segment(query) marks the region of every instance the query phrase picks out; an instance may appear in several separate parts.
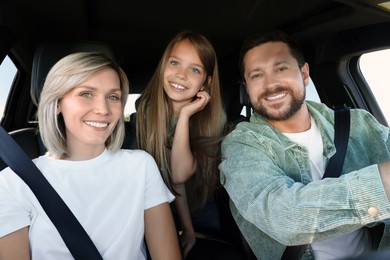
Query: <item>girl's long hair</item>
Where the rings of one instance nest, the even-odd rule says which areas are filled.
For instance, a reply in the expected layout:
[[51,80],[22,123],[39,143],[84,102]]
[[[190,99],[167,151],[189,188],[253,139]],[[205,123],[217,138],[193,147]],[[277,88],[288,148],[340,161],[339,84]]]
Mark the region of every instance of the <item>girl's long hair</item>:
[[196,50],[207,73],[206,78],[211,77],[211,83],[205,85],[205,89],[211,97],[210,101],[203,110],[193,115],[190,119],[190,148],[196,159],[197,163],[197,169],[194,178],[197,196],[201,206],[211,194],[215,188],[219,180],[218,168],[220,153],[220,144],[224,130],[226,121],[226,115],[222,105],[216,53],[210,42],[202,35],[187,31],[183,31],[174,37],[166,48],[156,70],[146,88],[143,92],[138,101],[137,110],[137,142],[140,149],[144,149],[154,157],[159,167],[164,180],[168,187],[172,190],[170,160],[171,147],[169,139],[172,115],[172,105],[170,100],[166,95],[163,88],[164,80],[164,71],[168,60],[175,46],[180,42],[184,40],[190,41]]

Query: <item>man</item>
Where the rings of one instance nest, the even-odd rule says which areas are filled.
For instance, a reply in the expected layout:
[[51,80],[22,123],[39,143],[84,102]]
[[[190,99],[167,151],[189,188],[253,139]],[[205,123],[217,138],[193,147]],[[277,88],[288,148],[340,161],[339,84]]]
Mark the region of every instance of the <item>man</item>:
[[[231,201],[231,211],[241,231],[258,259],[280,259],[287,246],[310,244],[303,258],[330,259],[339,259],[356,256],[371,250],[390,248],[389,226],[390,210],[390,150],[389,129],[378,123],[374,117],[364,110],[352,109],[350,136],[341,178],[321,178],[330,158],[335,154],[334,135],[334,111],[324,105],[305,100],[305,88],[309,82],[309,68],[296,42],[288,35],[279,31],[266,33],[244,43],[241,52],[240,63],[242,75],[254,112],[249,122],[240,123],[225,139],[222,144],[221,181],[229,194]],[[384,228],[384,236],[369,233],[374,230],[382,233]]]

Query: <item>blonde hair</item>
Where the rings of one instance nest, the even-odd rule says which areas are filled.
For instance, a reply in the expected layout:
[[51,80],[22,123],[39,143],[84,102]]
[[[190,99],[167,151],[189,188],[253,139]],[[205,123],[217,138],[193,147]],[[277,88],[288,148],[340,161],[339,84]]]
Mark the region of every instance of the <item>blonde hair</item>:
[[[169,188],[173,191],[170,177],[171,173],[170,164],[170,151],[171,149],[168,138],[172,115],[172,108],[171,101],[166,95],[163,89],[164,80],[163,75],[170,55],[177,44],[184,40],[188,40],[195,48],[206,71],[206,81],[203,89],[208,92],[211,97],[210,103],[201,111],[193,115],[190,119],[190,143],[191,149],[198,163],[197,170],[195,174],[195,184],[200,200],[203,204],[218,183],[218,162],[221,137],[223,133],[226,121],[226,115],[222,105],[216,52],[210,42],[202,35],[187,31],[183,31],[174,37],[166,48],[158,65],[150,81],[140,97],[138,101],[137,110],[137,141],[139,148],[143,149],[150,153],[155,159],[160,169],[164,180]],[[211,77],[211,82],[207,85],[207,78]]]
[[[111,60],[103,54],[95,52],[79,52],[67,56],[58,61],[50,70],[46,78],[40,97],[37,115],[40,133],[42,140],[49,153],[60,157],[66,154],[67,150],[65,129],[65,125],[61,115],[57,115],[57,109],[58,101],[67,93],[85,81],[96,72],[105,68],[111,68],[118,74],[122,96],[121,100],[122,104],[122,110],[124,109],[129,91],[129,85],[127,77],[123,70]],[[106,141],[106,145],[107,149],[115,151],[120,149],[123,142],[125,133],[124,124],[124,119],[122,116],[110,136]]]

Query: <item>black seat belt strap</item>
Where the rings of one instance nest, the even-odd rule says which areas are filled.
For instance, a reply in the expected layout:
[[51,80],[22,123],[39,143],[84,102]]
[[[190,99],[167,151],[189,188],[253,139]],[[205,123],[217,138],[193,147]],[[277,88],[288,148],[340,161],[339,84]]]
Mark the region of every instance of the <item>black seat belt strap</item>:
[[[350,111],[348,107],[344,107],[334,111],[335,115],[334,136],[334,141],[336,149],[336,153],[331,157],[329,161],[322,179],[330,177],[335,178],[340,177],[343,166],[348,143],[350,128]],[[305,252],[308,245],[299,245],[297,246],[287,246],[282,256],[281,260],[299,260]]]
[[345,107],[340,109],[335,110],[335,128],[334,141],[336,149],[336,153],[330,159],[328,163],[327,167],[323,176],[324,179],[329,177],[334,178],[340,177],[343,166],[348,143],[350,128],[350,111],[348,107]]
[[54,189],[36,166],[21,148],[4,129],[0,125],[0,155],[3,160],[30,188],[57,229],[73,257],[78,260],[94,260],[103,259],[90,238],[84,229],[62,199]]

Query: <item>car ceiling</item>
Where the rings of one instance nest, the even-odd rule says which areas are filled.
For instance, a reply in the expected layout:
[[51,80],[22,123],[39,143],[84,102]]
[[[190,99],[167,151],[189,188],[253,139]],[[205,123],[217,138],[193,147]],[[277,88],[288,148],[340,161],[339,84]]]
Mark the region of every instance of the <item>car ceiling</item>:
[[263,0],[235,0],[215,1],[209,0],[187,1],[171,1],[81,0],[54,1],[50,0],[7,0],[2,2],[3,6],[0,10],[0,24],[6,25],[22,45],[18,48],[23,48],[32,54],[36,46],[45,41],[67,39],[104,41],[113,47],[119,61],[126,71],[133,86],[133,92],[141,91],[155,67],[168,41],[180,30],[187,29],[202,33],[209,38],[216,49],[221,70],[222,81],[228,86],[238,79],[237,56],[241,43],[248,35],[272,28],[282,29],[293,34],[302,42],[309,39],[312,45],[344,30],[354,27],[390,21],[389,13],[374,7],[377,1],[363,0],[338,1],[322,0],[269,1]]

